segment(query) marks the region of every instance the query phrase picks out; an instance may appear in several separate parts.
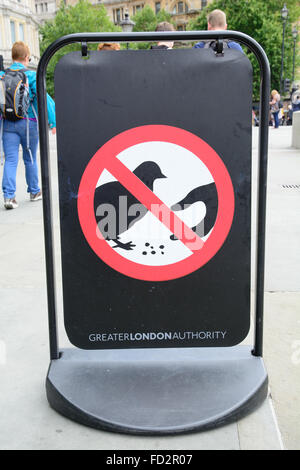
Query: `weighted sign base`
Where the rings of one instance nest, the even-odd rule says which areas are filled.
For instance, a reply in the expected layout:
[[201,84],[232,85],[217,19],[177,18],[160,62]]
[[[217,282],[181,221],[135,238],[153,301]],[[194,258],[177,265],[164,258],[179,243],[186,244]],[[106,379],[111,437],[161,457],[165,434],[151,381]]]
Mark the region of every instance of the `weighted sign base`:
[[76,349],[63,349],[60,359],[51,361],[46,385],[48,400],[52,408],[67,417],[82,424],[103,430],[143,435],[176,434],[210,429],[239,419],[259,405],[266,398],[268,385],[267,375],[262,358],[253,356],[249,346],[238,346],[229,348],[145,349],[87,351]]

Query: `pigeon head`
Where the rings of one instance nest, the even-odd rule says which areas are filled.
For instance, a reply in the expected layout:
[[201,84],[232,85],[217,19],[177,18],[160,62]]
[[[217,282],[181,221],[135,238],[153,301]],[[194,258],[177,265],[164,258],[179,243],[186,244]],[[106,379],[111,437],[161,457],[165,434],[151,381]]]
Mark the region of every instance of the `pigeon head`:
[[147,186],[152,190],[153,190],[153,184],[156,179],[162,178],[166,178],[166,176],[162,173],[160,168],[156,163],[151,161],[148,161],[143,163],[136,168],[133,173]]

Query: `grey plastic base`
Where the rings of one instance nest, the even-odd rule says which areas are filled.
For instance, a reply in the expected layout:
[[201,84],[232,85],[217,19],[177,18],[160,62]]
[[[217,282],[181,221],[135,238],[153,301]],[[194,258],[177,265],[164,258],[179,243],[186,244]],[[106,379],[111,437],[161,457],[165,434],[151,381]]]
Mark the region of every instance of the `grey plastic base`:
[[74,349],[63,349],[61,358],[51,362],[46,384],[48,401],[53,408],[63,415],[82,424],[104,430],[135,434],[156,435],[184,433],[210,429],[236,420],[247,414],[261,403],[267,395],[268,382],[267,375],[262,358],[253,356],[249,346],[238,346],[229,348],[147,349],[123,350],[89,351]]

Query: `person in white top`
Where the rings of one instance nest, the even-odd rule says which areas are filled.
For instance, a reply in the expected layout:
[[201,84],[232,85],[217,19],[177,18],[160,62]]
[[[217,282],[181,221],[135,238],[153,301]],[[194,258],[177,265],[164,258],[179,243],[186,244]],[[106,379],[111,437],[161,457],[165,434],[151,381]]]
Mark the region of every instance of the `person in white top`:
[[274,122],[274,126],[276,130],[279,126],[279,112],[280,108],[279,107],[280,99],[280,95],[277,90],[272,90],[271,94],[270,109],[272,116],[273,114]]

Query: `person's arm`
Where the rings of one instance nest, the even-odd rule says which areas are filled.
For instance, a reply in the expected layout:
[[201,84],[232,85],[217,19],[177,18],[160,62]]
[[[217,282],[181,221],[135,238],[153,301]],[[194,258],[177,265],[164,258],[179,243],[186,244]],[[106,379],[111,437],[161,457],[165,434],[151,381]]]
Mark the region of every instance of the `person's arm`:
[[[56,129],[56,120],[55,109],[55,105],[54,101],[48,93],[47,94],[47,105],[48,123],[51,129],[55,129],[52,133],[54,133],[55,135]],[[35,105],[37,104],[36,101],[37,92],[36,87],[36,72],[31,71],[28,75],[29,84],[34,100],[33,105],[35,109],[37,113],[37,108]]]
[[51,96],[47,94],[47,103],[48,121],[48,122],[53,135],[54,134],[56,133],[56,120],[55,107],[55,103]]
[[234,49],[239,51],[243,53],[244,53],[243,49],[242,49],[241,45],[235,42],[230,42],[229,41],[228,46],[230,49]]
[[204,42],[200,42],[196,43],[193,47],[194,48],[204,48],[204,44],[205,46]]
[[273,99],[270,101],[270,105],[273,105],[277,103],[278,101],[278,104],[280,100],[280,96],[281,95],[278,94],[274,95]]

